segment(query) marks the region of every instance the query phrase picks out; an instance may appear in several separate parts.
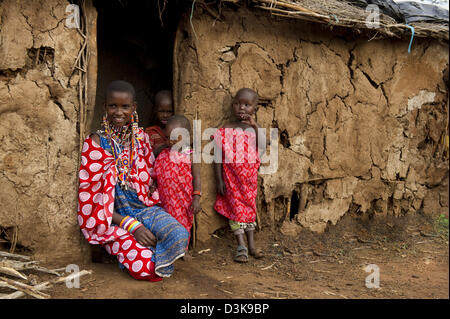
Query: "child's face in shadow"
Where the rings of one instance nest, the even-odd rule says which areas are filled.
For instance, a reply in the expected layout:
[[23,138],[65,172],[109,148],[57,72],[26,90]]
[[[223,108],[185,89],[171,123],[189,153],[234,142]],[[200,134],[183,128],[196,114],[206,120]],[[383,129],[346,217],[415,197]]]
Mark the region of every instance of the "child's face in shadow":
[[173,105],[172,101],[169,97],[165,97],[158,101],[158,102],[155,107],[156,107],[156,116],[159,122],[165,126],[166,125],[168,120],[173,114]]
[[255,113],[256,108],[257,104],[255,96],[249,92],[245,91],[243,92],[238,93],[233,100],[232,105],[235,117],[236,117],[238,121],[242,121],[247,119],[247,118]]

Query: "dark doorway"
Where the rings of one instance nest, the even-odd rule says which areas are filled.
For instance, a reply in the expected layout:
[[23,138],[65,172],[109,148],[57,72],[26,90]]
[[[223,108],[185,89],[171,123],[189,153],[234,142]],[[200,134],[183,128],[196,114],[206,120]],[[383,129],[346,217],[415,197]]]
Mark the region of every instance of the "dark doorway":
[[300,202],[299,195],[297,191],[295,189],[292,193],[290,204],[290,214],[289,219],[292,220],[293,220],[298,213],[299,212]]
[[149,125],[153,103],[153,98],[156,92],[163,89],[172,90],[172,67],[174,39],[179,19],[183,11],[184,4],[176,0],[153,0],[149,1],[127,0],[93,0],[98,13],[97,28],[98,62],[98,69],[96,103],[92,130],[98,129],[104,112],[103,105],[105,101],[105,90],[108,83],[114,80],[124,80],[129,82],[135,87],[138,106],[139,125],[145,128]]

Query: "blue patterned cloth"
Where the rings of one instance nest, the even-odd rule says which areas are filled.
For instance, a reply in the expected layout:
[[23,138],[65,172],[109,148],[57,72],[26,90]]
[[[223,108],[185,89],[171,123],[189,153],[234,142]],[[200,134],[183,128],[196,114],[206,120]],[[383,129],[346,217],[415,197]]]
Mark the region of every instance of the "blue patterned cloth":
[[[172,273],[174,269],[173,262],[184,255],[188,244],[189,233],[179,222],[162,208],[158,206],[147,207],[139,200],[136,192],[132,189],[124,190],[116,183],[115,190],[114,211],[123,216],[129,216],[135,218],[154,234],[157,240],[156,247],[149,247],[153,253],[152,260],[155,264],[155,270],[156,274],[162,277],[169,277]],[[106,138],[101,135],[101,147],[111,153],[111,148]],[[125,267],[119,263],[122,269]]]

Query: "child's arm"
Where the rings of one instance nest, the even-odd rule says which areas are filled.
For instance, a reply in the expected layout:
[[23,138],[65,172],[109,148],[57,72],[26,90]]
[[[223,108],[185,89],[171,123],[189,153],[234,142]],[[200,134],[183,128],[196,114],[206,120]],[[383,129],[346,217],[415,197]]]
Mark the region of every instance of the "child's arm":
[[[215,153],[214,164],[214,168],[216,183],[216,189],[217,193],[223,196],[225,195],[226,187],[223,181],[222,169],[222,165],[221,161],[223,157],[219,159]],[[216,150],[220,149],[219,148],[215,140],[213,141],[215,145],[214,149]],[[224,151],[222,148],[222,152]]]
[[[200,167],[201,163],[194,163],[191,159],[191,166],[193,181],[193,188],[194,192],[201,192],[201,180],[200,176],[201,172]],[[196,214],[200,212],[201,211],[200,196],[202,196],[198,194],[194,194],[192,203],[193,213]]]
[[157,184],[157,180],[156,178],[152,178],[151,180],[151,184],[149,185],[149,189],[148,196],[151,197],[152,197],[152,194],[156,191],[158,186]]
[[157,158],[157,157],[161,152],[163,150],[168,147],[169,147],[169,145],[164,143],[164,144],[155,145],[152,151],[153,151],[154,157]]
[[258,152],[260,159],[266,150],[266,143],[267,145],[266,137],[263,131],[264,130],[258,130],[260,127],[257,123],[254,118],[249,115],[247,119],[242,122],[245,123],[252,127],[255,131],[256,135],[256,144],[258,148]]
[[[258,152],[260,159],[265,154],[267,145],[266,136],[264,131],[256,129],[257,133],[257,142],[259,153]],[[258,128],[260,128],[259,125]]]
[[225,195],[226,187],[223,181],[222,172],[222,165],[223,164],[214,162],[214,168],[216,180],[216,184],[218,195],[219,193],[222,197],[223,196]]

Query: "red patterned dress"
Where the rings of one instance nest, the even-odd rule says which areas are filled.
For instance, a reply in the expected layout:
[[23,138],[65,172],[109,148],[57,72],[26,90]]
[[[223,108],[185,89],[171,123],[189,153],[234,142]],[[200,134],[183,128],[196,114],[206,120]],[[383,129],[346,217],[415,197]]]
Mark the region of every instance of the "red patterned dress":
[[256,216],[257,177],[260,161],[256,144],[256,135],[254,131],[248,131],[237,128],[220,128],[214,135],[215,142],[222,151],[222,174],[224,183],[226,187],[225,197],[217,194],[214,209],[222,215],[231,220],[243,223],[251,223],[255,222]]
[[155,162],[154,171],[156,177],[161,206],[189,231],[191,230],[193,219],[193,212],[191,207],[193,198],[193,180],[191,168],[191,164],[189,152],[184,152],[172,151],[166,147],[158,156]]

